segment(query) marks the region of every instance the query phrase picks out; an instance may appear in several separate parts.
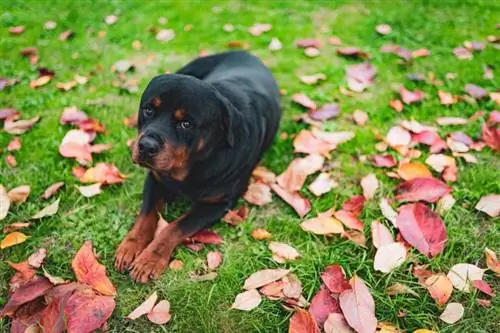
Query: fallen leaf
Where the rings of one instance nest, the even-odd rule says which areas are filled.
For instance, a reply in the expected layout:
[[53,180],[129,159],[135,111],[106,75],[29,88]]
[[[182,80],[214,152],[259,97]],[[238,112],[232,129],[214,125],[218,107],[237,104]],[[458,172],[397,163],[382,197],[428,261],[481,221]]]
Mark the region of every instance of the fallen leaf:
[[70,30],[67,30],[63,32],[59,35],[59,40],[61,41],[65,41],[73,37],[74,33],[74,32]]
[[472,286],[486,294],[493,297],[495,294],[493,291],[492,287],[486,282],[482,280],[476,280],[472,281]]
[[377,221],[372,221],[371,226],[372,241],[375,248],[379,249],[381,247],[390,244],[394,243],[394,240],[392,235],[387,227],[381,223]]
[[320,289],[312,299],[310,304],[309,311],[316,321],[320,327],[326,321],[329,313],[341,313],[340,307],[337,301],[330,293],[327,287],[323,283]]
[[8,29],[9,33],[13,35],[18,35],[22,34],[25,30],[25,27],[23,26],[13,26]]
[[283,293],[283,289],[285,285],[285,283],[282,278],[282,280],[275,281],[271,283],[266,285],[259,289],[260,293],[268,297],[268,299],[275,300],[284,298],[285,296]]
[[276,194],[293,208],[300,217],[305,216],[311,209],[311,204],[309,200],[303,197],[297,192],[290,192],[284,189],[276,184],[271,184],[271,188]]
[[358,216],[362,211],[366,200],[364,196],[359,195],[351,197],[348,201],[347,201],[343,204],[342,208],[345,212],[346,211],[350,212],[356,216]]
[[492,305],[491,300],[489,300],[483,299],[477,298],[476,299],[477,304],[483,307],[489,308]]
[[15,312],[20,306],[29,302],[37,298],[46,294],[53,286],[47,279],[43,277],[35,276],[29,281],[21,285],[14,291],[5,305],[0,312],[0,317],[7,316],[12,316]]
[[87,284],[100,293],[104,295],[108,295],[112,296],[116,295],[116,290],[109,279],[106,274],[106,268],[98,262],[92,248],[92,241],[85,241],[85,242],[72,260],[72,267],[76,277],[79,282]]
[[500,215],[500,195],[496,194],[488,194],[490,195],[483,196],[476,205],[475,209],[485,213],[491,217],[496,217]]
[[258,228],[259,229],[255,229],[251,232],[251,236],[255,239],[258,240],[262,240],[271,238],[272,235],[268,231],[264,229]]
[[456,104],[458,101],[458,97],[453,95],[452,93],[447,92],[440,90],[438,90],[438,96],[442,105],[449,105]]
[[96,183],[91,185],[85,186],[77,186],[78,189],[83,196],[89,198],[97,195],[101,193],[103,191],[101,190],[102,184],[100,183]]
[[229,210],[224,217],[224,221],[231,225],[237,225],[242,223],[246,221],[248,217],[249,212],[249,208],[245,205],[242,205],[239,209],[233,210]]
[[37,116],[27,120],[20,120],[16,121],[7,119],[4,123],[4,131],[10,134],[18,135],[23,134],[30,130],[40,119],[40,118],[41,117]]
[[419,294],[406,285],[401,283],[394,283],[393,285],[389,286],[386,290],[386,294],[392,296],[392,295],[405,294],[410,294],[416,297],[419,297]]
[[330,174],[323,172],[312,182],[308,188],[314,195],[318,197],[322,195],[331,191],[334,187],[338,186],[338,183],[334,180],[332,179]]
[[314,110],[318,109],[316,103],[309,98],[309,97],[302,93],[297,93],[292,96],[292,101],[298,104],[307,109]]
[[395,148],[403,146],[408,146],[411,142],[412,139],[410,133],[405,129],[399,126],[395,126],[391,128],[387,134],[386,139],[387,144],[392,147]]
[[198,282],[211,281],[217,278],[218,274],[215,272],[209,272],[209,273],[202,275],[192,275],[190,276],[190,280],[194,282]]
[[16,204],[20,204],[26,201],[31,191],[31,187],[28,185],[22,185],[12,189],[8,192],[8,197],[10,201],[10,203]]
[[316,57],[320,55],[321,51],[318,49],[313,47],[309,47],[309,48],[304,49],[304,54],[309,57]]
[[41,218],[52,216],[56,214],[59,208],[59,206],[60,198],[56,200],[51,204],[47,206],[29,218],[32,219],[43,219]]
[[401,202],[402,201],[424,201],[433,203],[437,201],[442,197],[447,194],[451,193],[451,187],[439,180],[434,178],[414,178],[400,184],[396,189],[396,199]]
[[500,275],[500,263],[497,258],[496,253],[490,249],[486,247],[484,251],[486,260],[487,267],[498,275]]
[[68,284],[69,281],[65,280],[62,278],[55,276],[52,275],[47,272],[44,267],[42,267],[44,274],[45,277],[54,285]]
[[277,38],[272,38],[270,44],[269,42],[268,48],[270,51],[275,52],[281,50],[283,47],[282,42]]
[[44,248],[39,248],[32,254],[31,254],[27,261],[29,265],[35,268],[40,268],[47,254],[47,250]]
[[464,125],[468,123],[467,119],[458,117],[438,117],[436,120],[437,124],[441,126],[458,125]]
[[352,115],[352,117],[354,121],[357,125],[363,126],[369,120],[368,115],[367,113],[361,110],[355,110]]
[[344,225],[351,229],[359,230],[363,230],[364,225],[363,225],[362,221],[357,218],[353,213],[347,211],[341,210],[340,211],[336,211],[334,214],[335,218],[342,222]]
[[29,237],[24,234],[20,232],[15,231],[8,234],[4,237],[0,243],[0,249],[4,249],[25,242]]
[[438,305],[443,305],[447,303],[451,296],[453,290],[453,286],[451,281],[449,280],[447,276],[441,273],[437,273],[439,274],[434,274],[429,277],[425,280],[425,284],[432,298],[436,301]]
[[105,17],[104,20],[107,25],[111,25],[115,24],[118,20],[118,17],[115,15],[109,15]]
[[249,185],[247,190],[243,197],[248,202],[255,205],[261,206],[268,203],[272,201],[271,189],[268,185],[261,183],[254,183]]
[[366,237],[365,237],[363,232],[356,230],[352,229],[345,231],[345,232],[342,236],[361,246],[366,248]]
[[59,182],[51,185],[46,189],[41,197],[41,198],[46,200],[53,196],[55,194],[60,190],[63,185],[64,187],[64,182]]
[[350,281],[351,289],[345,290],[339,296],[340,306],[348,324],[357,332],[362,333],[371,333],[375,332],[377,324],[377,320],[375,316],[375,305],[369,290],[362,279],[356,276],[353,276]]
[[354,333],[354,332],[345,319],[344,315],[340,313],[330,313],[324,324],[324,332],[327,333]]
[[418,102],[422,101],[425,97],[425,95],[423,91],[416,89],[418,90],[410,91],[403,87],[401,87],[399,91],[403,102],[408,105]]
[[475,99],[477,99],[478,100],[488,96],[488,92],[486,90],[479,86],[472,84],[467,84],[464,89],[466,93],[467,93]]
[[62,114],[61,113],[60,122],[62,124],[68,124],[77,125],[83,121],[87,120],[89,118],[88,116],[84,111],[80,110],[75,106],[70,106],[72,107],[65,107]]
[[444,215],[448,210],[450,210],[455,203],[456,201],[451,194],[448,194],[444,196],[437,202],[436,209],[436,210],[440,215]]
[[163,42],[167,42],[172,40],[174,39],[176,35],[174,30],[170,29],[163,29],[159,31],[158,32],[156,35],[156,40]]
[[18,222],[14,223],[8,224],[3,227],[3,232],[6,233],[10,233],[10,232],[18,230],[29,227],[31,225],[30,223],[22,222]]
[[302,187],[307,177],[308,176],[318,171],[323,167],[324,159],[321,155],[315,154],[302,158],[298,158],[293,160],[286,170],[276,178],[278,185],[287,190],[291,192],[299,191]]
[[300,226],[303,230],[307,232],[311,232],[315,234],[323,235],[336,234],[340,234],[344,232],[343,226],[341,222],[329,216],[317,216],[319,217],[309,219],[301,223]]
[[392,155],[387,154],[385,155],[374,155],[372,158],[372,164],[377,167],[382,167],[391,168],[397,165],[397,161],[396,160]]
[[496,151],[500,151],[500,128],[495,128],[494,126],[490,127],[487,126],[487,124],[483,124],[482,127],[482,138],[487,145],[493,150]]
[[0,183],[0,221],[4,219],[9,211],[10,203],[9,195],[8,194],[4,187]]
[[81,178],[80,181],[84,183],[96,183],[96,182],[104,184],[116,184],[124,182],[126,176],[122,174],[114,164],[100,162],[102,163],[97,163],[94,167],[87,169]]
[[460,320],[463,316],[464,312],[464,307],[459,303],[457,303],[453,302],[448,304],[443,312],[440,316],[439,318],[443,321],[449,324],[453,324]]
[[444,223],[438,215],[425,205],[421,203],[414,203],[402,206],[399,210],[399,214],[397,217],[397,225],[401,233],[405,240],[423,254],[429,257],[433,257],[442,252],[447,241],[447,235]]
[[379,183],[375,175],[376,174],[371,173],[366,176],[362,178],[360,184],[363,190],[363,194],[366,199],[369,200],[373,198],[379,186]]
[[268,246],[272,253],[285,260],[294,260],[300,257],[300,253],[293,247],[287,244],[279,242],[277,242],[271,241]]
[[286,276],[285,276],[282,281],[284,282],[283,293],[285,297],[293,299],[299,299],[301,295],[302,291],[302,286],[300,281],[296,275],[294,274],[290,274]]
[[234,302],[231,307],[232,309],[236,309],[245,311],[249,311],[257,307],[260,303],[262,299],[261,300],[261,295],[259,293],[256,289],[251,289],[237,295]]
[[170,304],[169,302],[165,300],[161,300],[147,315],[148,319],[152,322],[156,324],[161,325],[166,324],[171,318],[171,314],[169,313],[170,309]]
[[7,147],[7,151],[12,152],[12,151],[16,151],[20,150],[22,145],[19,137],[14,137],[9,143]]
[[140,317],[145,314],[148,314],[153,308],[156,302],[158,297],[156,291],[155,291],[142,303],[129,314],[126,318],[132,320],[134,320]]
[[414,58],[427,57],[431,55],[431,51],[425,48],[422,48],[412,51],[411,55],[413,59]]
[[294,152],[298,153],[315,154],[320,154],[328,157],[329,151],[336,149],[337,144],[326,141],[321,139],[314,136],[312,132],[308,130],[302,130],[295,138],[293,142]]
[[13,168],[17,167],[17,161],[14,156],[9,154],[9,155],[6,156],[5,160],[8,165],[12,168]]
[[324,104],[321,108],[309,112],[309,115],[313,120],[322,121],[328,120],[337,117],[340,113],[340,108],[338,104],[334,103]]
[[406,163],[402,163],[398,168],[397,172],[400,177],[405,180],[411,180],[415,178],[428,178],[433,176],[430,170],[423,164],[419,162],[408,162]]
[[307,75],[303,75],[299,77],[301,82],[308,85],[312,85],[316,84],[321,80],[326,80],[326,75],[322,73],[315,73],[317,74]]
[[295,43],[296,47],[301,48],[307,48],[312,47],[317,48],[321,48],[321,46],[322,46],[320,41],[316,39],[299,39],[301,40],[296,40]]
[[268,24],[256,23],[248,29],[248,32],[253,36],[259,36],[266,32],[270,31],[272,29],[272,25],[270,24]]
[[481,269],[475,265],[464,263],[453,265],[447,275],[450,280],[456,289],[468,293],[472,291],[471,285],[472,281],[477,280],[482,280],[485,270]]
[[260,270],[254,273],[248,277],[245,281],[243,288],[246,290],[256,289],[266,285],[270,283],[281,279],[289,273],[290,271],[286,269],[263,269],[265,270]]
[[220,266],[220,265],[222,262],[222,256],[220,252],[218,251],[211,251],[207,253],[207,262],[209,269],[215,269]]
[[311,314],[307,311],[300,309],[298,309],[291,318],[288,333],[320,333],[319,327],[314,319]]
[[380,200],[379,207],[383,216],[388,220],[397,228],[396,219],[398,214],[397,213],[392,207],[389,202],[387,198],[383,198]]
[[456,167],[456,163],[454,158],[453,157],[442,154],[432,154],[426,159],[425,163],[430,166],[430,167],[436,171],[441,173],[446,169],[444,168],[452,167]]
[[109,296],[102,296],[94,294],[91,290],[84,292],[76,290],[68,299],[64,308],[64,313],[67,320],[66,325],[68,333],[91,332],[102,327],[111,315],[115,307],[115,302],[113,298]]
[[376,32],[382,35],[387,35],[391,33],[392,31],[392,29],[390,25],[386,24],[380,24],[375,27]]
[[407,254],[406,248],[403,244],[399,242],[395,242],[381,246],[377,251],[375,255],[374,262],[374,269],[381,272],[385,273],[389,273],[393,270],[401,265],[405,261]]
[[349,282],[346,278],[345,273],[342,267],[338,264],[334,264],[326,267],[325,268],[321,275],[321,279],[330,292],[335,293],[341,293],[345,290],[351,289]]
[[397,99],[393,100],[392,99],[389,103],[389,106],[394,109],[398,113],[403,111],[404,107],[404,106],[401,100]]
[[362,58],[364,59],[369,58],[369,54],[366,52],[357,47],[339,47],[341,48],[337,48],[336,53],[339,55],[349,57],[355,57]]
[[361,63],[363,64],[351,65],[347,66],[347,84],[350,90],[357,92],[361,92],[372,85],[374,81],[377,71],[371,64],[367,63]]
[[472,53],[466,48],[461,47],[453,49],[453,53],[458,59],[465,60],[463,59],[469,60],[473,58],[473,57]]

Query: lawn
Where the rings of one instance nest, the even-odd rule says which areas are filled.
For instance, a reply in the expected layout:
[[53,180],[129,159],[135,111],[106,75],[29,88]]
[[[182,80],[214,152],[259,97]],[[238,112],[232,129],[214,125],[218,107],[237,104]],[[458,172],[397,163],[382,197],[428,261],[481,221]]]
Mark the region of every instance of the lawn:
[[[498,253],[500,241],[499,221],[475,210],[474,206],[483,195],[500,192],[500,163],[497,155],[488,147],[476,153],[478,164],[470,164],[458,158],[458,181],[452,184],[456,204],[443,216],[449,239],[445,251],[432,260],[413,250],[404,264],[389,274],[373,271],[374,250],[370,238],[370,221],[385,221],[377,204],[381,197],[394,198],[394,188],[400,181],[388,177],[382,168],[375,168],[364,157],[376,154],[377,133],[384,134],[401,119],[411,119],[434,125],[437,116],[469,117],[479,110],[491,111],[499,106],[488,98],[475,105],[462,101],[448,107],[441,105],[437,96],[438,88],[460,96],[466,83],[474,83],[492,92],[498,89],[498,48],[491,43],[471,60],[458,60],[451,51],[467,40],[486,40],[487,35],[498,35],[496,28],[500,6],[494,1],[371,1],[367,2],[315,1],[197,1],[127,2],[113,1],[11,1],[0,2],[0,77],[20,78],[20,83],[2,90],[0,108],[15,107],[25,119],[40,115],[42,120],[21,137],[23,148],[14,153],[18,166],[12,169],[6,162],[6,147],[13,135],[0,133],[0,183],[8,189],[25,184],[31,185],[32,194],[26,203],[12,208],[2,225],[26,219],[47,204],[36,199],[48,185],[60,181],[66,184],[60,194],[61,202],[58,215],[40,220],[24,231],[30,237],[25,243],[0,251],[0,303],[6,303],[12,269],[4,261],[22,261],[38,247],[46,247],[49,253],[44,267],[53,275],[73,279],[70,262],[84,241],[90,239],[117,290],[117,307],[109,322],[109,332],[287,332],[291,312],[285,310],[279,301],[264,301],[250,313],[229,309],[247,277],[258,269],[284,267],[292,269],[302,282],[304,297],[309,301],[322,284],[319,276],[325,266],[340,262],[349,277],[356,274],[365,280],[375,300],[377,320],[390,322],[409,332],[422,328],[445,332],[495,332],[500,324],[498,296],[489,309],[475,303],[479,293],[453,292],[452,300],[465,306],[464,318],[452,326],[438,319],[442,310],[411,273],[412,261],[427,264],[434,272],[447,272],[456,263],[470,263],[485,267],[484,252],[485,245]],[[288,138],[278,138],[261,163],[276,173],[282,173],[297,154],[293,154],[292,135],[309,126],[294,121],[292,116],[304,113],[304,109],[291,101],[293,93],[303,92],[318,103],[337,102],[341,108],[340,116],[324,124],[329,131],[352,130],[356,135],[354,139],[338,147],[331,156],[337,164],[332,173],[339,186],[317,199],[303,187],[302,193],[312,201],[311,217],[332,207],[338,209],[352,196],[361,194],[360,178],[374,171],[381,185],[374,199],[367,202],[360,218],[364,222],[368,245],[366,249],[340,237],[324,237],[307,233],[298,226],[301,220],[290,207],[275,195],[271,203],[260,207],[252,206],[249,220],[235,227],[222,223],[213,228],[225,239],[221,246],[208,246],[197,254],[182,246],[174,255],[185,263],[181,271],[169,271],[153,283],[139,285],[113,269],[114,251],[133,223],[140,205],[144,170],[132,164],[126,141],[135,137],[135,130],[125,126],[122,120],[136,112],[141,92],[154,75],[175,70],[204,51],[211,53],[227,50],[230,41],[241,41],[270,67],[284,93],[282,102],[283,116],[280,133],[288,133]],[[63,108],[74,105],[105,124],[107,135],[98,135],[97,143],[112,143],[114,149],[94,156],[94,162],[112,162],[128,177],[124,184],[106,187],[101,195],[91,198],[84,198],[75,187],[81,183],[71,174],[76,161],[59,156],[58,147],[69,127],[58,124]],[[378,71],[374,85],[362,93],[347,96],[338,89],[346,86],[345,66],[361,62],[336,55],[335,47],[325,42],[334,34],[346,45],[360,47],[371,55],[370,61]],[[153,325],[144,318],[129,322],[123,318],[154,291],[171,303],[172,321],[164,326]],[[284,264],[273,262],[266,241],[257,241],[249,235],[254,228],[264,228],[272,233],[272,239],[292,245],[302,254],[300,259]],[[194,282],[188,278],[205,264],[207,251],[214,249],[223,252],[224,260],[214,281]],[[388,104],[402,84],[409,89],[421,89],[429,96],[424,102],[405,106],[403,113],[396,113]],[[139,63],[135,71],[124,75],[137,80],[138,92],[117,88],[118,75],[110,69],[119,59]],[[428,48],[433,54],[405,64],[396,55],[380,52],[380,47],[389,42],[411,49]],[[300,38],[317,38],[323,41],[322,53],[316,58],[307,57],[294,43]],[[441,127],[438,132],[443,136],[453,130],[461,130],[478,140],[484,118],[459,127]],[[37,66],[54,70],[56,75],[50,83],[37,89],[30,88],[29,82],[38,76]],[[89,82],[66,92],[56,89],[55,82],[70,81],[75,74],[91,75]],[[444,82],[442,87],[407,80],[407,73],[431,73]],[[384,290],[396,282],[411,286],[420,296],[405,295],[387,296]],[[315,87],[300,83],[299,75],[324,73],[327,79]],[[169,42],[158,42],[150,29],[173,29],[177,35]],[[38,47],[39,65],[32,65],[19,51],[28,46]],[[247,29],[258,22],[272,24],[272,30],[256,37],[249,34]],[[365,126],[354,125],[350,115],[357,109],[364,110],[370,118]],[[171,206],[164,216],[168,221],[179,216],[188,207],[181,203]],[[390,24],[394,32],[384,37],[376,33],[375,27],[382,23]],[[273,36],[283,43],[282,51],[270,52],[268,46]],[[19,36],[10,35],[7,28],[23,24],[27,30]],[[498,279],[489,271],[484,278],[499,293]],[[493,66],[495,79],[483,79],[483,65]],[[73,38],[60,42],[58,35],[69,28],[74,32]],[[103,18],[112,13],[119,18],[115,24],[107,25]],[[49,20],[57,21],[57,29],[45,30],[43,24]],[[9,331],[9,321],[0,320],[0,333]],[[223,31],[224,24],[233,24],[234,32]],[[142,43],[141,50],[131,46],[136,39]],[[456,73],[456,79],[446,79],[446,73]],[[164,25],[159,22],[161,16],[169,20]]]

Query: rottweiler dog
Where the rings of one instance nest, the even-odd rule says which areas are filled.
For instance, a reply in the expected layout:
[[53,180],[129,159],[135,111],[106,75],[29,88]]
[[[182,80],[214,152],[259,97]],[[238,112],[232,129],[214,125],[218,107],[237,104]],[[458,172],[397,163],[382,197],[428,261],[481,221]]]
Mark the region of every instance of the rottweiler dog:
[[[141,97],[138,119],[138,136],[132,148],[132,157],[134,162],[148,169],[144,185],[142,206],[135,224],[116,251],[115,268],[122,272],[128,271],[135,281],[145,283],[152,279],[157,279],[167,268],[172,251],[184,240],[199,231],[215,224],[231,209],[236,205],[238,199],[246,190],[253,170],[264,152],[272,143],[279,126],[281,116],[280,95],[276,82],[268,68],[256,56],[244,51],[233,51],[197,58],[173,74],[159,75],[151,80]],[[159,212],[168,204],[180,196],[188,198],[191,203],[190,211],[167,226],[155,237]]]

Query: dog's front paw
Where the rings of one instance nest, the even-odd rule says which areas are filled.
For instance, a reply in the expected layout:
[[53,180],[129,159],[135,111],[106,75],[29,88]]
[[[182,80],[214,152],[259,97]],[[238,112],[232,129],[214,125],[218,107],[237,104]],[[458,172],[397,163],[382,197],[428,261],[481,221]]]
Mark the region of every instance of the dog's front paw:
[[148,244],[144,241],[141,241],[135,238],[129,237],[127,236],[121,243],[116,251],[115,258],[115,269],[118,271],[123,273],[129,270],[132,263],[141,253]]
[[159,278],[162,273],[166,270],[168,266],[169,256],[161,256],[152,251],[146,249],[132,262],[131,268],[130,275],[135,282],[142,283],[146,283],[150,280],[155,280]]

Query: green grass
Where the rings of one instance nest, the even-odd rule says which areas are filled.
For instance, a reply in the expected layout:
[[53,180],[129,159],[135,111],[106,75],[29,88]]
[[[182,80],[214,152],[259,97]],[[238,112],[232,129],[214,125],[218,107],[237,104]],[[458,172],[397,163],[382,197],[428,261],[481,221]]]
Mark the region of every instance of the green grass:
[[[364,249],[338,237],[326,238],[305,233],[299,226],[300,220],[291,209],[277,198],[267,206],[252,209],[250,220],[236,228],[221,224],[215,227],[226,242],[217,248],[225,256],[216,281],[190,282],[189,273],[200,269],[211,246],[198,254],[181,247],[174,256],[186,264],[182,271],[170,271],[153,283],[138,285],[113,269],[114,251],[133,223],[140,204],[144,171],[132,164],[126,143],[136,132],[124,126],[121,120],[136,111],[140,95],[122,92],[112,84],[116,77],[109,68],[120,59],[145,59],[155,54],[153,62],[127,75],[139,79],[139,90],[143,89],[153,75],[176,69],[205,50],[212,52],[223,51],[230,40],[242,40],[271,67],[281,87],[288,92],[282,102],[284,117],[280,131],[295,134],[305,126],[292,122],[291,116],[304,111],[290,102],[291,93],[304,92],[320,103],[338,101],[342,108],[341,116],[327,125],[331,130],[355,130],[356,138],[338,148],[332,155],[341,165],[334,173],[341,186],[319,199],[312,198],[313,213],[339,206],[351,196],[360,193],[359,180],[374,168],[357,158],[375,152],[375,129],[383,134],[400,119],[412,119],[432,123],[437,116],[445,115],[466,117],[481,109],[492,110],[496,107],[493,101],[481,101],[477,106],[461,102],[448,108],[440,105],[436,95],[438,87],[408,81],[404,75],[415,72],[433,72],[445,82],[442,89],[461,95],[465,83],[476,83],[491,91],[498,89],[498,51],[490,45],[471,61],[457,60],[451,50],[466,40],[485,40],[486,36],[498,34],[496,27],[500,6],[493,1],[424,1],[317,2],[307,1],[212,2],[208,1],[188,2],[83,1],[70,3],[63,1],[2,1],[0,5],[0,76],[21,78],[21,83],[1,92],[1,107],[16,107],[25,118],[40,115],[43,120],[22,137],[23,148],[14,154],[20,166],[12,170],[5,162],[5,152],[0,157],[0,183],[9,188],[24,184],[31,184],[32,194],[28,202],[12,209],[2,225],[27,218],[46,204],[35,199],[49,184],[64,180],[60,210],[56,216],[35,223],[26,233],[31,236],[26,243],[0,251],[0,302],[5,303],[11,270],[3,261],[23,261],[36,247],[45,246],[50,251],[45,266],[51,274],[73,279],[70,265],[71,259],[84,240],[91,239],[118,290],[117,307],[109,323],[110,332],[286,332],[290,314],[277,302],[266,301],[249,313],[228,310],[245,278],[258,269],[284,266],[293,269],[302,282],[305,296],[309,301],[320,286],[319,274],[326,265],[340,262],[349,276],[356,273],[367,282],[375,299],[377,320],[392,322],[409,332],[421,327],[446,332],[494,332],[499,323],[498,296],[490,309],[479,308],[474,299],[480,295],[455,291],[451,300],[463,303],[466,310],[463,320],[454,325],[446,325],[437,318],[442,311],[411,274],[409,261],[388,275],[373,271],[374,248]],[[486,245],[498,252],[500,243],[499,222],[472,209],[482,195],[500,192],[499,157],[486,148],[478,155],[479,165],[459,163],[459,181],[452,185],[457,204],[443,217],[449,234],[449,242],[444,253],[431,261],[413,250],[411,257],[437,271],[447,272],[452,265],[463,262],[477,263],[484,268],[483,250]],[[100,196],[88,199],[81,196],[75,186],[79,184],[70,171],[76,163],[58,155],[58,145],[69,127],[59,125],[58,120],[63,107],[75,105],[106,124],[108,135],[97,138],[98,143],[113,143],[114,149],[95,157],[95,161],[113,162],[129,177],[123,185],[108,187]],[[332,35],[338,35],[345,44],[361,47],[372,55],[371,63],[379,70],[376,84],[366,92],[350,99],[337,90],[345,84],[345,65],[357,62],[336,56],[334,47],[325,45],[319,58],[310,59],[293,46],[297,38],[317,37],[325,40]],[[123,318],[154,290],[171,302],[172,321],[163,327],[154,326],[145,319],[129,322]],[[264,227],[273,234],[273,239],[291,244],[301,252],[303,258],[285,265],[274,264],[266,243],[253,240],[249,234],[255,227]],[[28,82],[37,76],[37,70],[18,54],[26,46],[38,46],[41,66],[56,70],[56,78],[46,86],[33,91]],[[397,114],[387,105],[399,84],[424,90],[430,98]],[[277,141],[264,157],[263,164],[279,174],[293,158],[291,139]],[[410,49],[429,48],[433,55],[403,66],[395,55],[379,53],[380,46],[389,42],[400,44]],[[177,37],[169,43],[159,43],[148,30],[159,26],[158,17],[168,17],[167,27],[176,30]],[[68,81],[76,74],[94,73],[88,84],[66,93],[57,91],[54,81]],[[410,295],[391,297],[385,295],[384,288],[396,282],[406,283],[419,293],[419,298]],[[297,75],[324,72],[329,79],[315,88],[301,84]],[[370,221],[382,218],[375,200],[367,204],[362,216],[368,237]],[[365,127],[354,126],[348,116],[356,109],[365,110],[371,118]],[[377,196],[392,196],[395,182],[376,169],[382,187]],[[259,37],[251,37],[246,29],[257,22],[273,24],[273,30]],[[390,23],[394,31],[390,36],[378,36],[373,29],[380,23]],[[481,78],[484,64],[495,65],[497,78],[488,81]],[[472,138],[479,138],[481,121],[462,127]],[[279,38],[285,47],[272,54],[266,47],[273,36]],[[6,31],[13,25],[26,25],[24,35],[13,37]],[[58,34],[67,29],[75,31],[74,39],[64,42],[58,41]],[[166,217],[171,220],[186,208],[182,204],[172,206]],[[102,19],[114,12],[120,19],[114,26],[107,26]],[[56,30],[45,31],[42,24],[49,19],[59,22]],[[484,277],[499,293],[498,282],[490,272]],[[0,133],[0,147],[5,148],[11,137],[4,132]],[[237,28],[231,34],[221,30],[227,22]],[[5,318],[0,324],[0,332],[7,332],[9,324]],[[132,49],[133,40],[142,41],[143,50]],[[455,72],[458,77],[452,81],[444,79],[447,72]],[[192,24],[192,31],[183,31],[186,24]],[[104,38],[97,37],[99,31],[107,32]],[[400,310],[408,314],[398,318]]]

